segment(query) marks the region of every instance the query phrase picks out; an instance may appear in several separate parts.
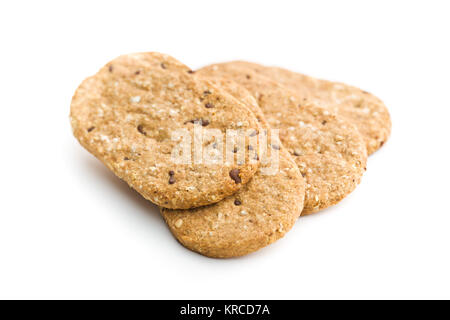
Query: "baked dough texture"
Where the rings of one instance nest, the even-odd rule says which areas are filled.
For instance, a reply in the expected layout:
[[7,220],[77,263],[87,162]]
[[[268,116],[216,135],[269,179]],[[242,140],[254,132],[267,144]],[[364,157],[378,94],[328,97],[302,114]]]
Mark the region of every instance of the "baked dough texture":
[[[75,93],[72,100],[70,117],[74,135],[87,150],[99,159],[120,178],[124,180],[145,198],[162,207],[185,209],[215,203],[236,192],[249,181],[259,167],[259,162],[246,155],[245,162],[196,163],[192,153],[190,163],[174,163],[172,153],[180,141],[174,138],[172,134],[175,130],[186,129],[190,137],[194,136],[195,127],[217,129],[225,135],[227,129],[247,131],[257,131],[261,128],[257,119],[247,107],[210,81],[197,78],[189,68],[168,55],[157,53],[137,53],[118,57],[104,66],[97,74],[84,80]],[[213,140],[203,140],[205,150],[216,142]],[[245,147],[249,146],[249,139],[245,138]]]
[[285,148],[290,152],[306,180],[306,194],[303,214],[313,213],[337,203],[354,190],[359,183],[366,167],[367,153],[365,143],[358,131],[352,124],[325,108],[321,107],[299,96],[291,90],[251,70],[227,63],[211,65],[200,69],[196,73],[202,76],[225,78],[232,80],[243,86],[255,97],[271,128],[280,130],[280,139]]
[[385,144],[390,135],[391,129],[391,120],[388,110],[383,102],[371,93],[343,83],[330,81],[319,79],[277,67],[269,67],[250,62],[240,61],[235,61],[227,63],[231,65],[249,69],[278,82],[284,86],[292,90],[299,96],[320,105],[337,114],[356,126],[360,133],[364,138],[369,155],[373,153]]
[[280,150],[279,169],[275,175],[263,175],[260,169],[250,181],[235,194],[215,204],[203,207],[186,210],[173,210],[161,208],[161,212],[172,233],[181,244],[191,250],[209,257],[220,258],[236,257],[248,254],[268,245],[284,236],[292,227],[302,212],[305,183],[298,168],[292,160],[289,154],[283,150]]

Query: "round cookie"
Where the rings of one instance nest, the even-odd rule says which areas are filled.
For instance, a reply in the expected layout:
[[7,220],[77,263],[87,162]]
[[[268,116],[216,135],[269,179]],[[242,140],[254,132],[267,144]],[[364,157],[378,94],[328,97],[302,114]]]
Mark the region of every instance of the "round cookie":
[[[177,130],[183,130],[192,138],[194,130],[207,129],[217,129],[224,134],[227,129],[256,130],[260,127],[256,118],[246,106],[209,81],[194,77],[193,71],[170,56],[157,53],[138,53],[118,57],[106,65],[95,75],[83,81],[74,94],[71,105],[71,122],[74,135],[85,148],[99,159],[119,177],[125,181],[147,199],[161,207],[185,209],[215,203],[239,190],[255,173],[259,165],[257,161],[246,158],[244,163],[207,163],[196,160],[191,151],[185,154],[189,162],[177,163],[172,156],[180,142],[171,135]],[[213,141],[202,141],[205,144]],[[245,141],[247,147],[249,142]]]
[[307,214],[315,212],[337,203],[352,191],[359,183],[365,169],[367,158],[367,153],[364,141],[354,126],[328,110],[298,97],[295,93],[275,82],[250,70],[243,72],[242,68],[227,64],[217,64],[200,69],[197,73],[204,76],[228,77],[244,87],[255,96],[271,128],[280,130],[280,138],[284,147],[290,152],[307,182],[304,210],[302,214]]
[[358,88],[341,83],[318,79],[278,67],[268,67],[253,63],[241,61],[228,62],[231,65],[250,69],[256,72],[280,83],[286,87],[294,91],[299,97],[304,98],[323,106],[341,116],[355,125],[363,137],[365,141],[369,155],[376,151],[386,142],[389,137],[391,129],[391,121],[389,113],[383,102],[375,96]]
[[189,249],[209,257],[226,258],[241,256],[255,251],[270,244],[284,236],[292,227],[302,211],[305,183],[297,167],[287,152],[282,149],[279,154],[279,171],[274,175],[263,175],[260,170],[254,175],[252,179],[235,194],[213,205],[187,210],[173,210],[161,208],[161,212],[172,233],[182,245]]

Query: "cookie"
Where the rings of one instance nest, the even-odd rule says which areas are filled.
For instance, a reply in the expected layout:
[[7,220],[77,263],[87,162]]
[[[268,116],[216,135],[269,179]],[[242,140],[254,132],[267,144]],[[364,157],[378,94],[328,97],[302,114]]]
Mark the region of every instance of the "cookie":
[[341,83],[318,79],[277,67],[268,67],[253,63],[241,61],[236,61],[228,63],[232,65],[250,69],[256,72],[280,83],[286,87],[296,92],[299,97],[305,98],[327,108],[336,113],[355,125],[363,137],[365,141],[369,155],[376,151],[386,142],[389,137],[391,129],[391,121],[389,113],[383,102],[375,96],[358,88]]
[[302,211],[305,183],[299,170],[286,151],[280,149],[279,169],[275,175],[263,175],[260,170],[254,175],[252,179],[235,194],[213,205],[187,210],[174,210],[161,208],[161,212],[172,233],[181,244],[189,249],[209,257],[220,258],[227,258],[241,256],[255,251],[270,244],[284,236],[292,227]]
[[[184,155],[189,162],[176,162],[180,138],[172,135],[180,130],[191,137],[196,129],[215,129],[224,134],[227,129],[257,131],[260,127],[256,118],[246,106],[209,81],[196,78],[190,69],[170,56],[157,53],[138,53],[118,57],[106,65],[95,75],[84,80],[74,94],[71,105],[71,122],[74,135],[85,148],[99,159],[120,178],[124,180],[145,198],[162,207],[185,209],[215,203],[234,193],[247,183],[257,170],[259,163],[247,155],[244,161],[239,163],[233,162],[205,163],[202,157],[196,159],[190,146]],[[211,137],[211,141],[200,141],[205,150],[215,143]],[[250,145],[247,138],[244,146]]]
[[231,79],[244,87],[255,97],[271,128],[280,130],[280,138],[284,146],[292,155],[307,183],[304,208],[303,214],[313,213],[337,203],[354,190],[360,181],[366,166],[367,152],[364,141],[354,126],[328,110],[297,96],[296,93],[271,80],[252,71],[228,64],[217,64],[200,69],[196,73],[202,76],[217,77],[223,77]]

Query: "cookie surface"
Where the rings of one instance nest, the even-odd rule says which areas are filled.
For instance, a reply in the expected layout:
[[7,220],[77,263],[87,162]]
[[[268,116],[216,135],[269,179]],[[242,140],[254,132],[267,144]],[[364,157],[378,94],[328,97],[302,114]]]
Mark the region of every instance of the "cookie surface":
[[381,147],[386,142],[389,137],[391,129],[391,121],[389,113],[383,102],[375,96],[358,88],[341,83],[318,79],[278,67],[268,67],[253,63],[241,61],[235,61],[228,63],[232,65],[250,69],[256,72],[280,83],[286,87],[292,89],[299,97],[304,98],[323,106],[341,116],[355,125],[363,137],[366,143],[368,154],[371,154]]
[[[211,81],[216,85],[231,95],[239,101],[240,101],[255,115],[257,119],[261,124],[262,128],[268,129],[269,127],[264,115],[257,102],[254,96],[246,89],[242,86],[235,82],[229,79],[217,77],[205,77],[203,78]],[[202,76],[202,74],[199,75]]]
[[260,170],[254,175],[252,179],[235,194],[215,204],[203,207],[186,210],[174,210],[161,208],[161,212],[172,233],[182,245],[194,251],[206,256],[218,258],[227,258],[241,256],[255,251],[270,244],[284,236],[284,234],[290,230],[302,211],[305,183],[298,169],[286,151],[280,149],[279,170],[275,175],[263,175]]
[[255,97],[271,128],[280,130],[280,138],[284,146],[292,155],[307,183],[303,215],[320,210],[337,203],[352,191],[359,183],[365,169],[367,158],[367,152],[364,141],[354,126],[328,110],[311,103],[299,97],[292,91],[273,81],[250,70],[243,72],[242,68],[227,64],[216,64],[201,69],[196,72],[204,76],[229,78],[243,86]]
[[[160,206],[170,208],[188,208],[215,203],[239,190],[255,173],[259,165],[257,161],[246,158],[244,163],[226,163],[222,162],[215,164],[196,161],[189,148],[187,153],[191,161],[187,163],[175,163],[172,154],[179,142],[172,135],[175,130],[183,130],[192,138],[195,128],[215,129],[225,134],[226,129],[243,130],[258,130],[259,126],[258,121],[247,107],[209,81],[195,78],[192,71],[186,66],[169,56],[157,53],[138,53],[121,56],[107,64],[95,75],[85,80],[75,92],[71,105],[71,122],[74,135],[85,148],[99,159],[119,177],[125,181],[147,199]],[[208,141],[202,140],[205,151],[215,140]]]

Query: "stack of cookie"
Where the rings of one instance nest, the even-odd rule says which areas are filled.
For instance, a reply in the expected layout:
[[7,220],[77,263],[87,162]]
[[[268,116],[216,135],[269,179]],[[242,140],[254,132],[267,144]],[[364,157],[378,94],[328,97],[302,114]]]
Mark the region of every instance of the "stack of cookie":
[[121,56],[105,65],[97,74],[84,80],[75,93],[71,105],[71,122],[74,134],[81,144],[116,174],[144,197],[161,208],[161,213],[173,234],[185,247],[207,256],[224,258],[244,255],[257,250],[277,240],[290,230],[300,215],[311,214],[339,202],[357,186],[366,168],[367,156],[383,145],[390,133],[391,122],[387,109],[378,98],[362,90],[343,84],[320,80],[282,69],[240,61],[211,65],[195,71],[167,55],[156,53],[139,53]]

